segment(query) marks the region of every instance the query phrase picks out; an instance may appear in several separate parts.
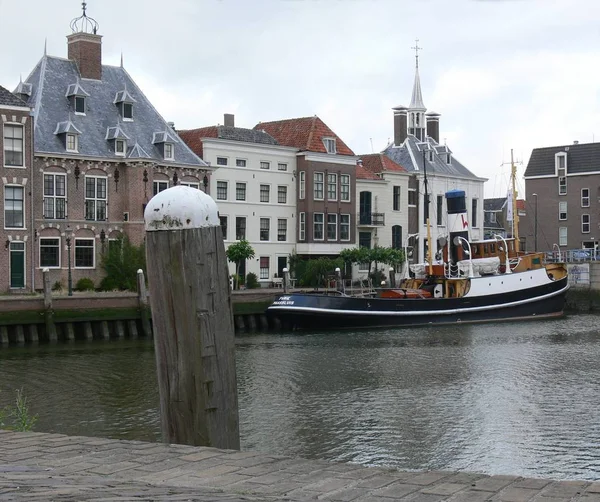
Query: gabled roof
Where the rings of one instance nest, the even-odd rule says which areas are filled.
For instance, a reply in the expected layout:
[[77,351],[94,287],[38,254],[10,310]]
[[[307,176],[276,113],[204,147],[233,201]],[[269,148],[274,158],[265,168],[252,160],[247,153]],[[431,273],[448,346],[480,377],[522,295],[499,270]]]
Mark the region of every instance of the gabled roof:
[[[102,80],[85,79],[82,83],[87,94],[85,115],[74,114],[69,102],[64,96],[69,86],[75,82],[80,82],[80,74],[75,61],[44,55],[25,82],[32,84],[32,94],[27,103],[34,108],[34,122],[35,126],[34,147],[36,153],[45,153],[68,156],[108,159],[119,159],[106,138],[107,129],[118,124],[123,133],[146,154],[148,159],[161,163],[165,161],[160,149],[152,144],[154,133],[160,131],[169,131],[175,145],[174,152],[175,161],[168,163],[188,167],[207,167],[206,163],[196,156],[175,133],[150,102],[125,70],[121,67],[102,65]],[[66,153],[63,141],[54,134],[58,123],[70,121],[80,133],[78,145],[79,152],[75,154]],[[135,120],[120,123],[121,117],[119,108],[114,102],[116,95],[125,89],[135,100]]]
[[80,135],[81,131],[75,126],[71,120],[67,120],[69,121],[65,121],[57,123],[56,128],[54,132],[54,135],[64,134],[68,133]]
[[106,140],[110,140],[121,139],[129,140],[130,138],[126,135],[119,124],[119,125],[118,125],[114,127],[108,127],[106,133]]
[[81,86],[79,82],[76,83],[68,85],[65,95],[66,97],[75,96],[85,97],[89,97],[89,93]]
[[427,151],[425,154],[425,166],[428,173],[439,175],[445,175],[472,179],[483,180],[471,172],[463,165],[451,153],[450,163],[447,162],[447,156],[450,151],[444,144],[444,149],[440,152],[440,146],[436,141],[429,137],[426,138],[426,142],[419,141],[414,135],[410,133],[402,145],[396,146],[392,143],[385,149],[383,153],[392,160],[403,167],[410,172],[424,172],[424,161],[423,150],[433,149],[433,160],[429,162]]
[[215,138],[250,143],[270,145],[278,145],[277,140],[270,135],[264,132],[259,130],[227,126],[210,126],[202,128],[178,131],[180,136],[197,155],[203,157],[203,147],[202,138]]
[[325,138],[334,138],[336,141],[336,154],[341,155],[355,156],[354,152],[317,116],[310,117],[296,118],[270,122],[262,122],[256,125],[254,129],[266,132],[278,141],[279,144],[297,148],[301,151],[306,151],[322,153],[328,153],[322,140]]
[[25,107],[29,106],[23,100],[16,96],[7,89],[1,86],[0,87],[0,108],[2,105],[6,106]]
[[395,172],[408,173],[408,171],[385,155],[381,153],[377,153],[373,154],[368,154],[359,156],[360,161],[362,161],[362,166],[370,172],[377,174],[387,171]]
[[506,196],[499,198],[484,198],[484,211],[488,211],[493,212],[502,210],[507,200]]
[[585,144],[573,144],[561,146],[537,148],[533,150],[524,175],[525,177],[555,175],[555,155],[562,152],[567,154],[567,174],[594,172],[600,171],[600,143],[587,143]]
[[364,167],[363,165],[357,164],[356,169],[356,178],[359,179],[377,180],[381,180],[382,178],[375,173]]

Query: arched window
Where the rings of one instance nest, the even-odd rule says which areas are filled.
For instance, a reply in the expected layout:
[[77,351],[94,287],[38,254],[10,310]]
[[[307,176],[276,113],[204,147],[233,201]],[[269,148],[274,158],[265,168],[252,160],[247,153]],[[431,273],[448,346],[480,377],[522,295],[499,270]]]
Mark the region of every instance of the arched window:
[[401,249],[402,247],[402,226],[398,225],[394,225],[393,227],[392,225],[392,246],[390,246],[394,249]]

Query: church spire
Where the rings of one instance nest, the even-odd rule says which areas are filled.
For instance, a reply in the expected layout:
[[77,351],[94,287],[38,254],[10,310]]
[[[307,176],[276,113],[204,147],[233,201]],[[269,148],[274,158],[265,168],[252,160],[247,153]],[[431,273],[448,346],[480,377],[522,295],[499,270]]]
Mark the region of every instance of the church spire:
[[426,108],[423,102],[419,73],[419,58],[418,51],[422,49],[422,48],[418,46],[419,39],[416,39],[415,46],[411,48],[415,51],[415,61],[416,59],[415,76],[411,101],[408,109],[421,110],[425,112]]

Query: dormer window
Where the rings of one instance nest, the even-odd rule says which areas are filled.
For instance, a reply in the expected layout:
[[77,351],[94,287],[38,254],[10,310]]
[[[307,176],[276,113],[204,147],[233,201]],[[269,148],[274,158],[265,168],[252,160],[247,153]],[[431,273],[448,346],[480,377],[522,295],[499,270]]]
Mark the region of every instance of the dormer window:
[[428,153],[428,160],[429,162],[433,162],[434,158],[434,154],[433,150],[430,150]]
[[66,134],[66,150],[67,152],[76,153],[78,152],[78,135],[73,133],[70,133]]
[[85,115],[85,97],[81,96],[75,96],[74,99],[74,103],[75,113],[78,114]]
[[125,156],[126,152],[126,141],[122,139],[116,139],[115,142],[115,155],[120,156]]
[[336,139],[334,138],[323,138],[323,143],[328,154],[336,154]]
[[446,160],[447,164],[451,164],[452,162],[452,157],[451,153],[447,153]]
[[165,143],[164,146],[164,156],[165,160],[174,160],[174,145],[171,143]]
[[122,103],[122,114],[124,121],[132,121],[133,119],[133,104],[131,103]]

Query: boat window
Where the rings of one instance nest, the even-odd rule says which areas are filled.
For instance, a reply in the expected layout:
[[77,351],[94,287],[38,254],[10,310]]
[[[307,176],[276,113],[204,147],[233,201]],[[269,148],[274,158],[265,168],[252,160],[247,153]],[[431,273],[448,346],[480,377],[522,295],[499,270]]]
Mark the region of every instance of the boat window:
[[489,245],[485,244],[483,246],[484,249],[483,250],[484,255],[487,256],[488,254],[488,246]]

